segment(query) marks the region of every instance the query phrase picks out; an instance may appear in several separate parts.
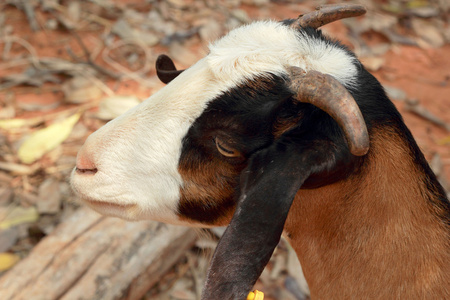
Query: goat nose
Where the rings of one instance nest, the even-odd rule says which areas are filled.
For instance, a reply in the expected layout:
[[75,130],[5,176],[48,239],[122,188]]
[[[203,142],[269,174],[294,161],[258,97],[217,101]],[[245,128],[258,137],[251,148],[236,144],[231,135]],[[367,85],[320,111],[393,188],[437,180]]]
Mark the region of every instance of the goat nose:
[[87,174],[85,175],[91,174],[91,175],[95,174],[98,170],[94,162],[92,155],[89,151],[87,151],[86,146],[83,146],[79,151],[77,156],[76,163],[76,172],[79,174]]

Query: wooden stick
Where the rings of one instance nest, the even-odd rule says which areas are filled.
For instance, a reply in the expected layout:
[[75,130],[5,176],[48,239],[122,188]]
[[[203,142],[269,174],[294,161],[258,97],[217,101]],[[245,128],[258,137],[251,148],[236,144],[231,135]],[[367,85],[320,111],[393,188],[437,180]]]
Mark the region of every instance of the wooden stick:
[[119,219],[103,217],[88,209],[82,208],[64,222],[50,235],[41,241],[25,259],[0,278],[0,299],[44,299],[48,300],[59,299],[140,299],[145,293],[195,242],[196,234],[192,229],[155,222],[127,222]]

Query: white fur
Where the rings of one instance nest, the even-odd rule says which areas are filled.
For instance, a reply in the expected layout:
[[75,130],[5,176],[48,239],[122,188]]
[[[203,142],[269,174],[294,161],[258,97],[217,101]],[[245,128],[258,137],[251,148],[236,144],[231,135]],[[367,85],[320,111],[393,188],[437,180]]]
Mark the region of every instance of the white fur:
[[283,74],[290,65],[300,67],[307,71],[314,70],[333,76],[345,86],[351,86],[355,84],[357,70],[353,63],[355,59],[343,50],[320,40],[310,38],[305,34],[274,21],[264,21],[253,23],[236,29],[210,46],[210,54],[206,57],[212,72],[222,81],[231,81],[238,85],[244,78],[251,79],[256,75],[265,72],[276,74]]
[[310,38],[276,22],[257,22],[234,30],[226,36],[210,46],[210,54],[180,75],[168,85],[139,105],[107,124],[89,137],[79,155],[91,157],[99,171],[94,175],[77,174],[74,170],[71,181],[73,188],[83,199],[94,200],[123,205],[133,205],[129,207],[90,206],[102,213],[133,220],[151,219],[173,223],[180,223],[177,217],[177,207],[183,182],[178,170],[178,163],[181,152],[182,140],[191,125],[202,113],[209,102],[225,91],[236,85],[263,73],[283,74],[288,66],[297,66],[307,70],[315,70],[332,75],[346,86],[353,85],[356,72],[352,57],[342,50]]

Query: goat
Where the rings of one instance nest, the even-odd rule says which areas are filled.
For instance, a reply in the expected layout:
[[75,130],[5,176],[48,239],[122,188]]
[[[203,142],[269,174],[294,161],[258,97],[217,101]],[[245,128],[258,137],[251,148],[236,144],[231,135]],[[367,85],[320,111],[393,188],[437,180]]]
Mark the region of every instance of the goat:
[[157,60],[158,75],[167,85],[144,102],[107,124],[91,135],[80,150],[71,179],[73,189],[85,203],[102,214],[133,220],[151,219],[176,224],[211,227],[229,224],[215,251],[201,299],[244,299],[259,276],[283,233],[297,252],[313,299],[450,299],[450,203],[401,117],[380,84],[345,46],[324,36],[317,28],[334,20],[364,13],[364,8],[357,6],[327,6],[315,12],[284,22],[260,21],[235,29],[211,45],[209,54],[185,71],[178,71],[166,55]]

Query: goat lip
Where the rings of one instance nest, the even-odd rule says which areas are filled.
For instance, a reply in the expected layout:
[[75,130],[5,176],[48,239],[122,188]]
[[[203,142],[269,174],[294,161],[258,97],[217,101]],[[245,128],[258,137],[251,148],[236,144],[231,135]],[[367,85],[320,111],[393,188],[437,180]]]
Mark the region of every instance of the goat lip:
[[136,206],[136,204],[122,204],[114,203],[103,201],[94,200],[90,199],[84,199],[84,201],[89,205],[94,207],[92,208],[105,209],[117,209],[124,210],[132,208]]

